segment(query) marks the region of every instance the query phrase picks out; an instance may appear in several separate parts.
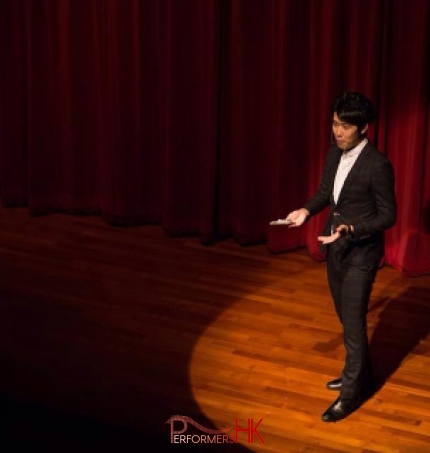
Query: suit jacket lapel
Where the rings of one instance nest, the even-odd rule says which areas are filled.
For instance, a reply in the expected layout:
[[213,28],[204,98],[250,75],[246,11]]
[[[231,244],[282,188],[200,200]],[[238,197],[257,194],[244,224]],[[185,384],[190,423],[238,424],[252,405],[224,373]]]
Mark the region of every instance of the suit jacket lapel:
[[369,142],[361,152],[353,166],[350,171],[344,183],[339,196],[337,203],[338,207],[346,196],[359,172],[363,165],[366,160],[366,156],[368,155],[370,151],[369,146]]
[[333,191],[334,183],[337,171],[341,157],[342,153],[340,149],[338,149],[339,151],[335,161],[334,162],[330,169],[329,180],[329,187],[331,187],[330,200],[332,205],[335,205],[333,194]]

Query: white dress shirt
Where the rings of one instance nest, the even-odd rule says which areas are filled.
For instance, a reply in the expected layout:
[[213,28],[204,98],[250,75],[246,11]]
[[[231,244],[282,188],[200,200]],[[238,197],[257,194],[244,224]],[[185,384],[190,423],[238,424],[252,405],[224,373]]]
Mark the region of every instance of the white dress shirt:
[[368,142],[367,137],[357,145],[357,146],[347,151],[343,151],[339,164],[335,178],[333,190],[333,195],[335,203],[337,203],[341,190],[346,179],[352,167],[356,161],[361,152]]

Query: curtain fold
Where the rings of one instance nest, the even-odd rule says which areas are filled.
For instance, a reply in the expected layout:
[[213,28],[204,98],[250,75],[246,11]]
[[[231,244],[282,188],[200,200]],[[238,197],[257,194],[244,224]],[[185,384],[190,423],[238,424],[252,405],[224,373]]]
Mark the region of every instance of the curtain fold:
[[355,3],[342,0],[204,0],[3,0],[0,5],[0,197],[5,206],[27,205],[33,214],[60,211],[99,214],[110,224],[128,226],[159,222],[168,235],[198,234],[205,243],[231,236],[243,245],[265,242],[273,253],[306,246],[314,259],[322,259],[316,239],[326,218],[324,213],[308,222],[301,230],[268,226],[270,220],[281,217],[306,202],[318,186],[331,136],[330,102],[345,90],[361,91],[373,100],[378,110],[377,122],[370,129],[369,138],[394,163],[399,212],[397,225],[386,233],[386,261],[407,276],[430,273],[430,185],[429,44],[430,6],[426,0],[363,0]]

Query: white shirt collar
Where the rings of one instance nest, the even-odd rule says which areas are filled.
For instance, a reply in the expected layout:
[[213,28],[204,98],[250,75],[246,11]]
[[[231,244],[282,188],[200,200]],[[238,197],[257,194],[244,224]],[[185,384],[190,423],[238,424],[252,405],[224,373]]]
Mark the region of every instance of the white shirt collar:
[[354,157],[358,155],[368,143],[368,139],[366,138],[364,138],[359,144],[349,150],[345,151],[342,152],[342,157]]

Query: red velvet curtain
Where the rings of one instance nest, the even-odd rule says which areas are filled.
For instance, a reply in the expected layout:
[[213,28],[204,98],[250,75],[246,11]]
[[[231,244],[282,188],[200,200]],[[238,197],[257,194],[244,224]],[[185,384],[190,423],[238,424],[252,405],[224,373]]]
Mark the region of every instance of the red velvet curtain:
[[168,234],[198,234],[205,243],[223,237],[234,237],[241,245],[265,241],[273,253],[306,245],[312,257],[319,259],[317,237],[324,221],[324,214],[312,219],[303,229],[269,227],[267,223],[302,205],[317,188],[330,138],[330,104],[344,89],[361,91],[374,100],[379,113],[377,122],[370,130],[370,139],[392,160],[395,169],[399,214],[397,225],[387,232],[386,261],[406,275],[419,275],[430,272],[430,174],[429,55],[430,3],[426,0],[302,0],[13,0],[2,0],[0,7],[0,198],[5,206],[26,205],[34,213],[61,211],[100,214],[111,224],[132,226],[152,222],[161,223]]

